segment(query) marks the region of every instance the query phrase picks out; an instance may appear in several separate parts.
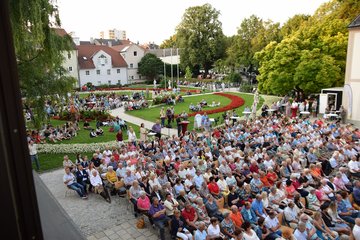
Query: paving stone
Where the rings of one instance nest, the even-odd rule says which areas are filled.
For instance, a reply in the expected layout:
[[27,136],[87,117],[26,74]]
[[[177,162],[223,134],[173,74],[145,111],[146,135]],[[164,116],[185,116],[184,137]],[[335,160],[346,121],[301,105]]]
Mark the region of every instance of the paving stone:
[[100,240],[108,240],[110,239],[106,236],[99,239]]
[[98,239],[94,236],[91,236],[87,237],[87,240],[96,240]]
[[115,233],[107,237],[111,240],[115,240],[120,239],[120,236],[117,234]]
[[94,235],[97,239],[99,239],[106,236],[104,232],[99,232]]
[[104,231],[105,235],[109,236],[115,233],[113,230],[109,229]]

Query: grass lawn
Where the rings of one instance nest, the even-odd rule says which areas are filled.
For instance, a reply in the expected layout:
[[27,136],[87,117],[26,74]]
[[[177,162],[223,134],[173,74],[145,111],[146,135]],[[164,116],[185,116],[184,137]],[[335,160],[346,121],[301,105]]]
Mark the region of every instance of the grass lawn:
[[[201,101],[202,99],[206,100],[208,104],[211,104],[214,100],[216,103],[220,101],[221,105],[219,106],[221,107],[225,106],[231,102],[231,100],[225,97],[220,96],[211,94],[212,95],[193,96],[184,98],[185,102],[177,104],[175,107],[175,114],[178,114],[185,110],[186,112],[190,113],[189,108],[190,103],[196,104],[196,103]],[[161,106],[158,107],[126,112],[129,114],[149,121],[155,122],[156,119],[159,119],[159,114]],[[236,109],[235,108],[236,112],[239,116],[243,116],[243,112],[245,107],[247,106],[251,107],[253,102],[253,95],[249,94],[235,93],[229,93],[233,95],[239,96],[244,99],[245,103],[244,105]],[[210,114],[209,117],[214,118],[220,117],[220,120],[222,120],[222,113],[218,113],[214,114]],[[193,129],[194,117],[189,118],[190,123],[188,128],[191,130]],[[260,97],[260,102],[258,105],[258,110],[262,106],[264,99]],[[206,110],[212,109],[209,107],[205,108]],[[172,126],[175,127],[175,124]]]
[[[55,169],[61,168],[63,163],[63,158],[65,154],[54,154],[46,153],[48,154],[43,153],[39,153],[41,154],[38,154],[40,165],[40,170],[37,172],[43,172]],[[67,154],[72,162],[75,163],[76,155],[77,154]],[[89,160],[90,159],[91,159],[93,152],[89,152],[87,153],[82,153],[81,152],[82,156],[87,156]],[[32,167],[33,165],[33,169],[36,169],[36,166],[33,162]]]
[[[85,143],[96,143],[114,141],[116,138],[116,133],[112,132],[109,132],[109,128],[108,126],[104,126],[101,128],[105,131],[104,132],[103,136],[101,136],[94,138],[90,138],[89,135],[89,130],[84,130],[82,127],[84,122],[80,122],[79,125],[81,129],[77,132],[77,136],[68,140],[64,140],[60,142],[54,143],[57,144],[64,144]],[[62,125],[66,123],[66,121],[52,119],[51,121],[50,121],[53,126],[57,126]],[[139,133],[139,126],[133,124],[128,122],[127,125],[132,127],[136,133]],[[90,125],[91,127],[96,128],[96,122],[91,120]],[[124,140],[128,139],[126,132],[123,136],[124,136]]]

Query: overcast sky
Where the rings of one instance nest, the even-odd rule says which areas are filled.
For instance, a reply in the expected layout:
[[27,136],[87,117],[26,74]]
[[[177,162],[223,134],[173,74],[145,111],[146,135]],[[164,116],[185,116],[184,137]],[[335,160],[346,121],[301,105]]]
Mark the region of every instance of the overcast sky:
[[183,14],[188,7],[209,3],[221,13],[220,17],[223,27],[223,31],[225,35],[230,36],[236,34],[237,30],[242,20],[254,14],[264,19],[270,19],[276,22],[284,23],[289,18],[296,14],[302,13],[307,14],[312,14],[320,5],[329,0],[124,0],[57,0],[60,12],[60,17],[62,22],[62,26],[68,32],[74,31],[81,40],[89,40],[91,36],[98,38],[100,31],[116,28],[117,29],[126,30],[127,36],[131,41],[143,43],[150,42],[160,43],[175,33],[175,28],[180,22]]

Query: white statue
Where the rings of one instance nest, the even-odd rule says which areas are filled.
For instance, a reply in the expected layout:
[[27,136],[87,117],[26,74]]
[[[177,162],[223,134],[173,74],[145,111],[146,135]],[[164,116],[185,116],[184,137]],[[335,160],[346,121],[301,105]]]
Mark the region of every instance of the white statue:
[[157,87],[157,82],[155,78],[153,82],[154,86],[154,89],[158,88]]
[[171,80],[168,80],[168,89],[169,89],[173,88],[171,86]]

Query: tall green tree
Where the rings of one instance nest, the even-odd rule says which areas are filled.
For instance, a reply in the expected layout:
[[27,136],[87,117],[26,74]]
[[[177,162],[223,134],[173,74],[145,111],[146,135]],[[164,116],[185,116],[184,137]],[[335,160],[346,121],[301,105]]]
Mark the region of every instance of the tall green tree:
[[248,18],[244,19],[241,23],[237,33],[232,41],[231,46],[227,49],[228,61],[226,62],[233,62],[235,66],[240,67],[240,66],[251,67],[256,66],[257,68],[258,63],[254,56],[255,53],[261,50],[269,43],[273,41],[279,42],[282,38],[280,31],[280,23],[274,23],[270,20],[264,21],[260,18],[254,15],[253,15]]
[[181,64],[184,69],[188,66],[194,69],[204,68],[206,74],[211,69],[215,61],[223,57],[225,52],[225,47],[224,43],[225,39],[222,29],[222,25],[219,19],[220,12],[214,8],[209,4],[203,4],[205,5],[192,7],[186,9],[181,22],[176,29],[177,45],[181,50]]
[[176,34],[173,35],[169,37],[171,38],[165,40],[160,44],[160,48],[162,49],[173,48],[177,48],[176,40],[177,38]]
[[138,70],[139,74],[143,75],[144,77],[145,75],[148,80],[153,80],[153,79],[158,77],[158,75],[163,73],[163,64],[162,60],[155,55],[151,53],[149,53],[144,56],[143,56],[138,65],[139,66]]
[[292,90],[300,91],[306,94],[319,92],[323,88],[329,87],[342,86],[344,80],[348,34],[347,26],[359,13],[360,5],[360,1],[352,0],[347,1],[337,0],[332,0],[320,6],[312,16],[296,16],[288,21],[283,27],[281,31],[285,36],[283,40],[279,43],[271,43],[255,55],[256,59],[260,62],[260,76],[258,76],[259,86],[260,91],[275,94],[285,94]]
[[63,97],[67,98],[67,93],[72,90],[75,79],[66,76],[66,71],[61,65],[64,59],[63,53],[71,49],[72,39],[68,36],[61,36],[57,35],[54,29],[60,27],[60,21],[58,9],[53,1],[43,0],[35,0],[31,1],[21,0],[10,1],[10,18],[12,27],[15,50],[18,66],[18,70],[22,94],[25,98],[25,104],[34,112],[34,125],[39,128],[46,118],[46,114],[44,110],[45,101],[50,99],[55,100],[57,96]]

